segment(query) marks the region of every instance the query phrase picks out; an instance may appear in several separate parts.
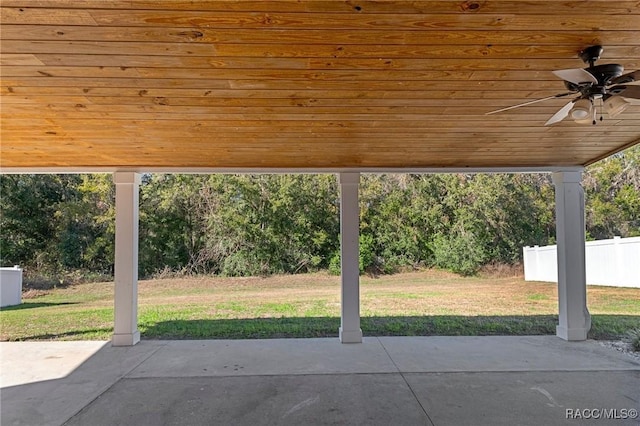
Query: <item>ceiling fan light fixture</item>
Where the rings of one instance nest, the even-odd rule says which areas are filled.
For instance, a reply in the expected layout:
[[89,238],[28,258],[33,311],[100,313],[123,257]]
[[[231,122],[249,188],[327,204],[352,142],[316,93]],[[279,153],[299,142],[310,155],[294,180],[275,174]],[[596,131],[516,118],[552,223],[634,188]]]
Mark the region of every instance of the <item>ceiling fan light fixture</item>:
[[595,108],[592,108],[589,116],[586,117],[582,119],[574,119],[575,123],[585,125],[595,125],[597,121],[596,118],[597,113]]
[[630,104],[630,103],[622,97],[618,95],[613,95],[607,99],[604,103],[604,107],[609,117],[615,117],[624,111]]
[[592,103],[590,99],[582,98],[575,102],[573,107],[570,112],[571,119],[577,120],[583,120],[588,119],[590,120],[593,114],[593,107]]

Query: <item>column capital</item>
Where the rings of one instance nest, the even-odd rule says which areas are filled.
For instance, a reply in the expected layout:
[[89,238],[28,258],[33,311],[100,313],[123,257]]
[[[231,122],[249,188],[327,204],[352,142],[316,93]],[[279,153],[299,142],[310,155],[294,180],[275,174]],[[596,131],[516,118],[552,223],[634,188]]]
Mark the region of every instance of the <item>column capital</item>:
[[555,172],[552,174],[552,178],[554,185],[565,183],[582,183],[582,171],[567,171],[565,172]]
[[141,182],[141,174],[134,172],[113,172],[113,180],[115,184],[134,184],[139,185]]
[[343,172],[338,174],[338,180],[340,185],[358,185],[360,181],[360,173],[358,172]]

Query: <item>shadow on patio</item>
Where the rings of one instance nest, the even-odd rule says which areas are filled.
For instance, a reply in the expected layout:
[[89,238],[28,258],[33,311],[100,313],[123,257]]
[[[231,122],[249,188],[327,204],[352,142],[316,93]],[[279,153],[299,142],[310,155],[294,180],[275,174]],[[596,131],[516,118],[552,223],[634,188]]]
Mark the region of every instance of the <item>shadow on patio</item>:
[[[364,336],[472,336],[495,335],[555,335],[558,319],[557,315],[462,316],[458,315],[430,315],[426,316],[363,316],[360,321]],[[170,320],[162,321],[148,325],[140,324],[142,338],[153,339],[229,339],[337,337],[341,319],[337,317],[282,317],[278,318],[217,319]],[[599,339],[616,339],[627,330],[640,323],[640,316],[628,315],[599,315],[592,315],[592,329],[588,337]]]
[[192,340],[170,341],[144,340],[134,347],[112,347],[108,342],[2,342],[2,425],[144,425],[225,424],[243,425],[302,424],[430,425],[439,424],[511,425],[570,424],[576,421],[567,418],[567,409],[605,408],[628,415],[615,421],[620,425],[635,424],[629,413],[639,406],[640,362],[593,341],[566,342],[554,336],[507,336],[453,337],[433,336],[429,337],[365,337],[363,344],[340,344],[338,339]]

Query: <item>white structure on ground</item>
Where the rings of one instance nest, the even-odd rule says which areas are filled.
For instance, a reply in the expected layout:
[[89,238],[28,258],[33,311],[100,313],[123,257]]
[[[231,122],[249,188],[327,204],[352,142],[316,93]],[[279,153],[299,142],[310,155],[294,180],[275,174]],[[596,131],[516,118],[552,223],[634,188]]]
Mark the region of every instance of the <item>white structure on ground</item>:
[[132,346],[140,341],[140,333],[137,326],[138,296],[138,237],[139,215],[139,193],[140,175],[136,173],[119,172],[114,174],[114,181],[116,189],[116,220],[114,277],[115,283],[115,317],[114,334],[112,340],[114,346]]
[[[640,288],[640,237],[623,238],[615,237],[611,239],[585,242],[586,274],[586,284],[596,285]],[[538,281],[557,282],[557,245],[545,246],[524,247],[523,252],[525,281]]]
[[359,289],[359,206],[358,197],[360,177],[359,173],[339,173],[340,193],[341,259],[341,326],[339,330],[339,336],[342,343],[362,343],[362,332],[360,326],[360,317],[359,306],[360,302]]
[[0,307],[19,305],[22,303],[22,270],[17,265],[13,267],[6,267],[0,268]]
[[[585,340],[591,323],[586,303],[584,194],[581,184],[581,168],[554,170],[553,179],[556,190],[556,207],[558,283],[559,321],[557,335],[566,340]],[[136,344],[141,337],[137,327],[138,212],[138,191],[140,179],[138,173],[126,172],[115,172],[114,177],[116,188],[116,246],[115,269],[115,329],[112,342],[114,346],[127,346]],[[341,216],[341,315],[340,340],[344,343],[362,343],[362,332],[360,327],[359,262],[358,244],[359,236],[359,214],[358,191],[360,173],[356,172],[339,172]],[[494,169],[488,170],[448,170],[434,169],[413,172],[432,173],[462,172],[466,173],[501,172],[531,172],[535,170]],[[388,170],[374,170],[382,173]],[[410,171],[401,170],[404,174]]]
[[566,172],[562,173],[553,173],[553,182],[555,186],[558,275],[559,324],[556,330],[557,335],[566,340],[586,340],[588,332],[591,326],[591,321],[586,302],[586,281],[585,258],[585,210],[584,193],[581,183],[581,172]]

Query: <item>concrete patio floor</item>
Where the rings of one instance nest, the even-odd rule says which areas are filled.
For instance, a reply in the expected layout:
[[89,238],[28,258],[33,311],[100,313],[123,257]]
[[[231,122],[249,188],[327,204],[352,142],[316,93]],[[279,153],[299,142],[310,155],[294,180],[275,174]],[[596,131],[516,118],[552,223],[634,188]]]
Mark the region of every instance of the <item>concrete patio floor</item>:
[[[221,340],[194,341],[144,341],[133,347],[113,347],[107,342],[1,342],[1,425],[305,425],[328,424],[363,425],[531,425],[592,424],[639,425],[633,410],[640,410],[640,361],[594,342],[566,342],[553,336],[495,337],[367,337],[362,344],[340,344],[338,339]],[[601,419],[580,420],[574,417],[585,415]]]

